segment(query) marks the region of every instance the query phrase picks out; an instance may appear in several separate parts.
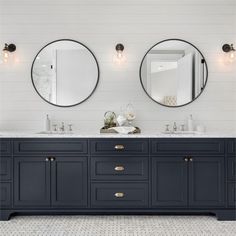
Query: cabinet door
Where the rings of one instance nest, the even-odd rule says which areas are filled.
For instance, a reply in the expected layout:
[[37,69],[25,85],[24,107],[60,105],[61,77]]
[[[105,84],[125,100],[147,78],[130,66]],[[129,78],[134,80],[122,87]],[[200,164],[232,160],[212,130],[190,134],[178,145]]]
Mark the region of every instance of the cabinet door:
[[198,207],[211,206],[224,206],[224,194],[225,190],[224,185],[224,156],[220,157],[192,157],[192,161],[189,161],[189,205]]
[[22,158],[16,157],[14,161],[14,206],[30,206],[34,207],[41,206],[50,206],[50,163],[45,158],[41,157],[32,157]]
[[153,157],[152,162],[152,206],[163,207],[171,207],[169,206],[178,207],[187,206],[187,176],[188,162],[184,161],[184,157]]
[[83,157],[69,157],[63,156],[65,157],[56,157],[54,162],[51,162],[52,180],[51,179],[52,206],[69,207],[87,207],[87,158]]

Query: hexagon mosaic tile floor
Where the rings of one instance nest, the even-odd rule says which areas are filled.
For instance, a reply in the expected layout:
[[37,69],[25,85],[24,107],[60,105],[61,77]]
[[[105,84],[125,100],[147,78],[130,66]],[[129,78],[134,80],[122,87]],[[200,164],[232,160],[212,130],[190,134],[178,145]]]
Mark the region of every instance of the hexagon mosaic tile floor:
[[236,222],[232,221],[217,221],[215,217],[207,216],[14,216],[10,221],[0,222],[0,235],[3,236],[78,236],[170,236],[174,235],[181,236],[236,236]]

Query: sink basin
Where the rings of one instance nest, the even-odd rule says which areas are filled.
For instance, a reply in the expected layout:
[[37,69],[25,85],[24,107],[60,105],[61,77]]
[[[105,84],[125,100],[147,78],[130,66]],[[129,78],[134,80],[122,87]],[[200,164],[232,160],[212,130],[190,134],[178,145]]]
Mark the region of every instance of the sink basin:
[[165,134],[169,134],[184,135],[191,135],[202,134],[202,133],[195,131],[164,131],[160,133]]
[[54,135],[70,135],[68,134],[72,135],[74,133],[70,132],[59,132],[45,131],[40,131],[42,132],[38,132],[35,134],[39,134]]

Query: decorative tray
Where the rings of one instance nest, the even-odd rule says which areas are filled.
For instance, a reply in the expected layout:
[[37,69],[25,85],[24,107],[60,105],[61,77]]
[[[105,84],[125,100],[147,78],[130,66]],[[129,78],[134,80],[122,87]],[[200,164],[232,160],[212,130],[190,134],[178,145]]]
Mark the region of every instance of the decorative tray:
[[[119,133],[113,129],[109,128],[108,129],[104,127],[103,126],[100,130],[100,133],[114,133],[112,134],[117,133]],[[129,134],[137,134],[141,133],[141,129],[137,127],[134,128],[136,129],[132,132],[127,133]]]

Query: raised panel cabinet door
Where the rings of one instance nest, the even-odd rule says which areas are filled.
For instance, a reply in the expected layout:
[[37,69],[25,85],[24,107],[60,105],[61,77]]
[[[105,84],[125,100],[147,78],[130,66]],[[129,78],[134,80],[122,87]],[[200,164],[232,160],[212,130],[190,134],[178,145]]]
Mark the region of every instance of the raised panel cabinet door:
[[42,157],[32,157],[22,158],[16,157],[14,160],[14,206],[30,206],[34,207],[41,206],[50,206],[50,163],[46,158]]
[[69,157],[66,156],[62,157],[55,157],[55,161],[51,162],[51,184],[52,202],[52,206],[67,207],[79,208],[88,206],[87,205],[87,157]]
[[225,202],[225,198],[224,173],[224,157],[208,157],[191,157],[192,161],[189,162],[189,206],[202,207],[206,206],[217,207],[224,206]]
[[152,160],[152,207],[180,207],[187,206],[187,176],[188,162],[185,161],[183,157],[153,157]]

